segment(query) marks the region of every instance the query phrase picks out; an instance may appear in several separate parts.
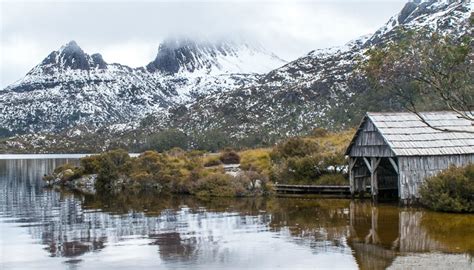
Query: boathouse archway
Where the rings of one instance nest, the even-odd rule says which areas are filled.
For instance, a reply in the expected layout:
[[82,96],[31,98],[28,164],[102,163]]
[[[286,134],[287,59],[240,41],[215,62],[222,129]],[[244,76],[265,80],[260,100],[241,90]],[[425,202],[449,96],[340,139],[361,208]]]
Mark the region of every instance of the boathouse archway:
[[375,198],[382,200],[397,200],[399,195],[398,172],[398,166],[395,158],[387,157],[381,157],[377,158],[371,157],[356,157],[354,158],[350,158],[349,174],[351,183],[351,193],[354,195],[359,195],[363,197],[366,192],[369,192]]

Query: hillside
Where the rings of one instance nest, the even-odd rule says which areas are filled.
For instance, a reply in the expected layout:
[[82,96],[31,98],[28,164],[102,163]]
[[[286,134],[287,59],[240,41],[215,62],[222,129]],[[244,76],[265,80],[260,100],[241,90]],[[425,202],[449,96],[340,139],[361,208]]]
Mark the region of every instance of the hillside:
[[366,57],[367,50],[399,41],[398,30],[402,28],[415,30],[423,29],[444,34],[461,35],[468,31],[471,12],[471,1],[417,1],[409,1],[402,10],[391,18],[373,34],[348,42],[345,46],[315,50],[300,58],[285,64],[280,58],[258,46],[226,41],[211,42],[186,39],[170,39],[160,45],[156,58],[144,67],[134,69],[123,65],[106,63],[99,54],[87,55],[76,43],[72,42],[53,52],[41,63],[30,71],[23,79],[0,91],[0,124],[4,128],[3,133],[20,134],[1,143],[1,151],[23,151],[34,149],[46,151],[54,145],[60,149],[83,148],[91,138],[96,139],[101,150],[116,146],[147,145],[147,136],[165,130],[178,130],[190,138],[190,147],[196,147],[196,140],[223,140],[222,144],[238,145],[242,140],[247,145],[265,145],[283,137],[306,134],[316,127],[331,129],[341,129],[355,125],[366,110],[401,110],[400,106],[379,95],[374,102],[367,99],[369,85],[364,75],[359,73],[357,68]]

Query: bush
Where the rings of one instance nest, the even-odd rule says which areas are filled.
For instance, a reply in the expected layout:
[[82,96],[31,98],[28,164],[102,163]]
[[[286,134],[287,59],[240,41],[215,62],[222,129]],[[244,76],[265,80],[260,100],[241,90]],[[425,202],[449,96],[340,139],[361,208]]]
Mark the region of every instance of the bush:
[[272,180],[280,183],[297,184],[317,184],[321,183],[332,184],[341,184],[345,181],[342,176],[335,176],[341,174],[346,165],[344,154],[346,148],[352,138],[354,132],[352,130],[336,133],[332,133],[322,129],[314,129],[310,137],[302,138],[291,138],[281,142],[275,146],[270,154],[271,160],[273,162],[272,169],[270,173]]
[[235,181],[240,182],[246,188],[249,195],[268,195],[273,193],[273,187],[270,182],[268,176],[259,173],[255,171],[244,171],[235,176]]
[[116,150],[112,150],[105,153],[106,154],[101,156],[104,157],[104,156],[108,157],[113,164],[117,167],[120,167],[127,163],[130,159],[128,152],[122,149],[118,149]]
[[276,145],[271,153],[272,160],[277,161],[288,158],[293,157],[304,157],[312,154],[313,153],[317,152],[320,148],[318,143],[314,141],[302,138],[291,138]]
[[241,169],[246,170],[254,170],[260,173],[269,174],[271,167],[270,151],[266,149],[254,149],[250,150],[247,150],[240,153],[241,160],[240,161],[241,165]]
[[246,190],[243,183],[239,181],[235,181],[234,182],[235,178],[231,176],[226,174],[214,173],[197,181],[196,185],[193,189],[193,193],[198,196],[203,197],[230,197],[242,195],[244,194]]
[[454,212],[474,212],[474,163],[465,167],[451,167],[435,176],[428,178],[422,185],[420,189],[420,200],[422,204],[429,208],[437,211]]
[[239,164],[240,162],[240,156],[234,151],[230,150],[226,150],[220,154],[220,161],[224,164]]
[[105,155],[100,158],[98,174],[97,179],[95,183],[95,187],[97,191],[102,192],[109,192],[114,188],[114,183],[119,177],[118,169],[111,157],[107,155]]
[[211,155],[207,156],[206,155],[203,159],[204,166],[207,167],[211,167],[221,165],[222,163],[219,156]]
[[348,185],[349,183],[348,179],[343,175],[341,174],[324,174],[326,175],[322,175],[317,181],[317,184],[320,185]]
[[322,162],[320,157],[314,156],[307,156],[303,157],[294,157],[286,159],[284,162],[278,164],[273,167],[272,176],[274,182],[284,183],[291,184],[315,184],[316,179],[318,179],[323,173],[324,168],[320,167]]
[[51,176],[46,176],[43,178],[46,182],[47,181],[51,180],[57,177],[63,182],[71,181],[80,178],[84,173],[83,169],[80,167],[74,166],[73,164],[67,163],[65,164],[60,166],[56,168]]
[[80,164],[84,169],[84,173],[87,174],[94,174],[98,173],[100,166],[100,155],[90,155],[92,156],[87,156],[80,159]]

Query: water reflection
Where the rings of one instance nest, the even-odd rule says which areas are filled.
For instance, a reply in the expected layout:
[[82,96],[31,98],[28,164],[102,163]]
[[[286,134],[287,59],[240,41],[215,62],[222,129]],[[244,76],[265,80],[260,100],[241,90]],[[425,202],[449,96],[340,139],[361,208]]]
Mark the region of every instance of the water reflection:
[[[442,267],[443,258],[455,256],[453,260],[462,263],[455,268],[474,268],[471,257],[474,253],[474,216],[432,213],[419,209],[405,209],[390,205],[373,205],[367,202],[352,202],[348,200],[273,198],[219,199],[204,201],[189,197],[170,197],[151,194],[124,194],[113,196],[85,196],[42,188],[41,176],[69,159],[25,160],[0,160],[0,223],[2,231],[12,232],[2,235],[1,245],[21,249],[35,249],[42,248],[47,256],[40,254],[33,259],[8,256],[18,250],[2,252],[2,262],[9,268],[31,264],[45,266],[49,268],[63,268],[65,263],[70,268],[116,268],[137,267],[139,261],[144,268],[160,266],[167,268],[314,268],[337,268],[384,269],[388,267],[407,266],[410,256],[421,254],[428,256],[434,252],[441,261],[437,266]],[[18,237],[24,230],[32,241],[20,242]]]

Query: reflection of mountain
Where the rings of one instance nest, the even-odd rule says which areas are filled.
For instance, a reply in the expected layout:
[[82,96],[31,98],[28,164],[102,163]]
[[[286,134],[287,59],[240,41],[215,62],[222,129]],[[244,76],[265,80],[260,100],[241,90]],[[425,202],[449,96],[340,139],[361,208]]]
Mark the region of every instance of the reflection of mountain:
[[[474,216],[441,214],[381,205],[374,207],[369,203],[351,202],[347,200],[313,200],[273,198],[269,199],[215,200],[208,202],[199,201],[191,197],[180,198],[141,194],[137,195],[126,194],[112,197],[88,197],[60,193],[42,188],[41,176],[66,160],[24,160],[10,161],[0,160],[0,224],[6,220],[26,228],[36,243],[41,243],[50,256],[83,259],[82,264],[91,253],[110,254],[108,250],[127,245],[128,241],[143,241],[145,247],[153,250],[150,260],[156,260],[158,255],[161,262],[174,267],[196,266],[217,267],[223,264],[229,265],[255,267],[269,267],[283,263],[291,264],[322,263],[320,255],[329,256],[340,265],[346,267],[355,267],[355,262],[361,269],[382,269],[399,262],[398,258],[431,251],[465,253],[474,253],[474,246],[465,240],[474,238]],[[134,250],[140,246],[133,246]]]

